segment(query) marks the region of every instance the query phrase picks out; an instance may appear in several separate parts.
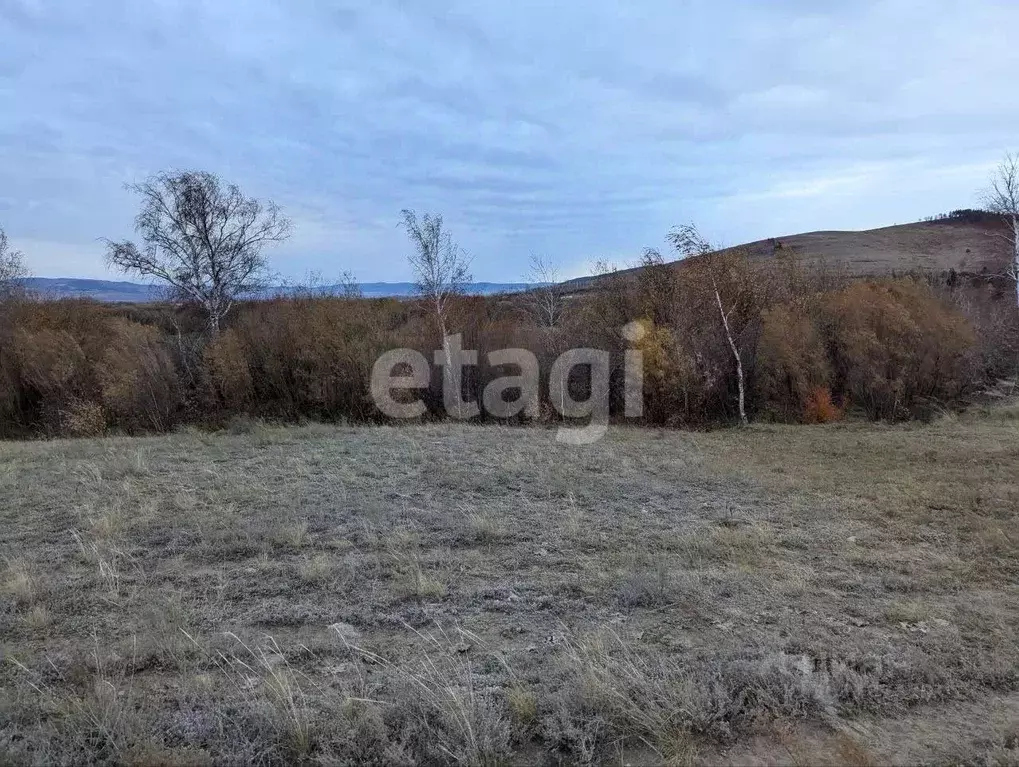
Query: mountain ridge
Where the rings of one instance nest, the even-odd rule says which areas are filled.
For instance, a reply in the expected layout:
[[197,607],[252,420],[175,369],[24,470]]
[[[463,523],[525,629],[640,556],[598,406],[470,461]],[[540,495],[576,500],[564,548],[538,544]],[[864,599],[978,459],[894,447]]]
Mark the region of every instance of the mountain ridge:
[[[30,277],[23,281],[27,289],[46,298],[87,298],[110,303],[144,303],[160,301],[164,294],[164,289],[157,285],[124,281],[77,278],[50,278]],[[371,282],[358,285],[365,298],[406,298],[416,294],[416,285],[411,282]],[[473,295],[491,295],[504,292],[518,292],[532,287],[527,283],[502,283],[481,281],[467,284],[467,293]],[[273,286],[260,293],[260,297],[291,294],[298,291],[308,290],[315,295],[343,295],[344,289],[343,285],[323,285],[308,289],[283,286]]]

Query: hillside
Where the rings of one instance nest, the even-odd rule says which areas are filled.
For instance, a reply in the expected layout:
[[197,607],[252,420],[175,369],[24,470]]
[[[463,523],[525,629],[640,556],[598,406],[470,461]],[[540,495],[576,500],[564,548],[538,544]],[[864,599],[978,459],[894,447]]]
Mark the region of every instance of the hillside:
[[913,223],[857,232],[849,231],[822,231],[801,234],[750,243],[748,247],[753,257],[768,257],[778,249],[789,251],[801,256],[843,266],[852,274],[860,276],[879,276],[914,270],[947,271],[954,268],[957,272],[973,273],[996,272],[1003,269],[1008,257],[1008,246],[1001,237],[1001,225],[995,221],[977,222],[946,219],[941,221]]
[[[747,249],[752,259],[768,258],[779,252],[796,254],[808,262],[817,262],[840,267],[853,276],[882,276],[916,270],[946,272],[952,269],[960,273],[981,274],[1002,272],[1009,259],[1009,246],[1002,236],[1004,229],[999,221],[987,215],[978,214],[858,231],[816,231],[761,240],[737,246]],[[582,290],[591,286],[598,277],[583,277],[566,282],[569,287]],[[621,273],[631,273],[637,269],[626,269]]]
[[[1009,246],[1002,236],[1002,224],[987,214],[966,212],[972,214],[862,231],[817,231],[761,240],[737,246],[747,249],[753,259],[767,258],[779,252],[796,254],[807,262],[818,262],[840,267],[852,276],[882,276],[916,270],[946,272],[952,269],[961,273],[982,274],[1003,272],[1009,257]],[[157,286],[122,281],[64,278],[29,278],[26,283],[30,290],[48,298],[86,297],[109,303],[140,303],[159,300],[162,293]],[[414,283],[405,282],[374,282],[360,284],[362,294],[367,298],[412,296],[415,292]],[[476,282],[468,286],[467,293],[481,296],[525,291],[529,286],[523,283]],[[598,276],[574,278],[562,283],[573,290],[585,290],[596,284]],[[316,287],[314,292],[326,295],[343,293],[342,285]],[[293,288],[273,287],[266,291],[267,296],[285,293]],[[640,267],[621,270],[620,274],[635,273]]]

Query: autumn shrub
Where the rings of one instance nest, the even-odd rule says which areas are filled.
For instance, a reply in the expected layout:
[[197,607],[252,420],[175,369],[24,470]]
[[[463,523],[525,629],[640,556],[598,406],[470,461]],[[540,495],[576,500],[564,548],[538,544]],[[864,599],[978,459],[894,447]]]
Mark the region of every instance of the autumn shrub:
[[174,426],[180,403],[178,375],[167,347],[167,340],[157,329],[122,318],[112,318],[105,323],[104,347],[93,364],[94,377],[98,385],[102,404],[112,428],[130,433],[147,430],[164,431]]
[[16,316],[16,306],[22,301],[7,300],[0,302],[0,438],[14,434],[21,425],[23,412],[22,393],[20,382],[20,374],[14,340],[15,334],[19,331]]
[[83,349],[68,331],[44,327],[29,329],[17,328],[10,338],[10,351],[16,373],[17,398],[22,408],[20,421],[37,427],[50,434],[63,433],[66,422],[66,412],[75,409],[74,403],[87,399],[87,365]]
[[22,411],[21,399],[22,395],[16,362],[10,351],[10,335],[6,333],[0,333],[0,437],[10,434],[18,425]]
[[85,356],[79,344],[68,331],[43,328],[32,330],[21,328],[13,336],[13,350],[18,366],[20,381],[24,387],[42,397],[57,398],[70,391],[76,380],[82,376],[86,368]]
[[[543,360],[539,353],[543,347],[538,338],[541,329],[537,328],[531,329],[521,322],[522,317],[510,314],[503,316],[490,317],[479,312],[469,326],[465,341],[478,351],[478,364],[473,371],[467,371],[462,381],[464,392],[481,403],[486,387],[493,381],[502,377],[521,375],[518,365],[491,365],[489,357],[490,353],[505,349],[526,349],[535,355],[539,362],[539,370]],[[512,389],[508,395],[504,395],[507,401],[513,401],[522,395],[519,389]],[[515,420],[527,420],[528,415],[522,412]],[[545,359],[546,371],[552,363]],[[538,333],[528,332],[535,329]]]
[[813,319],[802,306],[783,305],[770,308],[763,313],[762,328],[757,350],[756,383],[756,400],[761,413],[778,420],[793,421],[805,419],[814,423],[820,410],[819,393],[827,390],[830,402],[830,386],[832,374],[826,347]]
[[640,322],[642,331],[633,347],[642,354],[645,417],[649,423],[668,424],[688,424],[696,421],[702,416],[707,379],[698,368],[696,356],[692,350],[678,339],[675,332],[667,327],[657,326],[647,319]]
[[[337,298],[283,299],[249,305],[232,323],[233,335],[207,359],[220,386],[229,380],[233,396],[249,391],[258,409],[286,417],[306,416],[324,418],[366,418],[372,414],[369,386],[372,365],[383,349],[385,303]],[[243,375],[241,358],[247,362],[248,376]]]
[[212,383],[226,408],[231,411],[239,411],[251,405],[254,399],[254,386],[244,344],[238,332],[232,328],[225,331],[204,349],[204,362]]
[[107,427],[126,432],[169,429],[173,426],[178,406],[179,377],[167,347],[167,338],[156,329],[116,316],[110,308],[92,302],[72,300],[49,302],[25,302],[9,315],[0,331],[0,408],[4,417],[0,430],[7,435],[29,433],[81,435],[102,433]]
[[643,389],[645,416],[654,423],[673,410],[672,396],[676,391],[675,380],[679,363],[675,340],[672,333],[667,327],[657,326],[650,320],[642,320],[634,347],[642,355],[643,373]]
[[103,408],[99,403],[89,400],[73,398],[63,404],[59,411],[59,434],[74,437],[97,437],[106,431],[106,414]]
[[825,298],[821,320],[832,363],[834,388],[862,407],[871,418],[898,419],[927,414],[931,409],[956,404],[972,387],[976,378],[976,340],[973,328],[961,313],[938,298],[928,286],[912,279],[858,282]]
[[978,283],[962,285],[952,290],[944,290],[945,296],[973,325],[976,331],[980,370],[981,375],[988,380],[1008,379],[1015,380],[1019,377],[1019,314],[1011,290],[1002,290],[995,284]]
[[[914,280],[855,282],[816,278],[794,264],[767,269],[735,255],[725,262],[705,261],[675,269],[655,263],[654,279],[636,279],[621,273],[610,278],[605,289],[568,296],[563,321],[552,328],[542,326],[511,297],[464,297],[452,303],[446,326],[462,336],[463,348],[478,350],[478,364],[464,370],[462,393],[466,401],[478,401],[492,379],[517,372],[488,362],[488,352],[505,348],[526,348],[538,358],[541,380],[539,417],[553,418],[564,394],[583,400],[588,386],[583,369],[561,382],[548,381],[554,361],[567,348],[594,348],[610,354],[610,413],[619,419],[624,414],[626,352],[641,352],[644,372],[644,423],[705,428],[735,421],[738,381],[733,351],[718,308],[721,302],[744,370],[749,415],[787,421],[826,422],[840,418],[848,402],[875,418],[899,419],[924,415],[962,402],[978,381],[1013,369],[1013,348],[992,355],[993,339],[1007,337],[1016,317],[1003,309],[985,313],[979,342],[969,317],[982,317],[967,302]],[[370,395],[371,368],[382,353],[395,348],[415,349],[432,362],[441,342],[432,308],[420,301],[299,295],[238,304],[219,335],[210,338],[189,311],[153,306],[115,306],[86,301],[21,301],[0,310],[0,436],[159,432],[183,422],[218,427],[238,418],[383,420]],[[411,394],[425,402],[427,417],[444,417],[442,368],[433,364],[430,384]],[[637,318],[643,332],[633,336],[621,331]]]
[[833,422],[843,419],[846,407],[837,405],[833,402],[832,394],[829,388],[824,386],[818,386],[811,389],[805,400],[802,418],[803,422],[810,424],[820,424]]

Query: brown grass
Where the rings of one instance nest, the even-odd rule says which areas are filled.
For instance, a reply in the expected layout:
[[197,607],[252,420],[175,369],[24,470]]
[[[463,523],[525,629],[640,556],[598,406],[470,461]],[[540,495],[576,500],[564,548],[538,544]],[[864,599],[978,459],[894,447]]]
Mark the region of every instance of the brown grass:
[[0,444],[0,671],[0,758],[17,764],[262,762],[743,764],[1018,763],[1019,576],[1019,419],[1004,407],[918,427],[844,423],[814,427],[762,426],[710,434],[621,428],[583,450],[556,444],[552,430],[470,426],[256,428],[210,435],[190,432],[161,437]]

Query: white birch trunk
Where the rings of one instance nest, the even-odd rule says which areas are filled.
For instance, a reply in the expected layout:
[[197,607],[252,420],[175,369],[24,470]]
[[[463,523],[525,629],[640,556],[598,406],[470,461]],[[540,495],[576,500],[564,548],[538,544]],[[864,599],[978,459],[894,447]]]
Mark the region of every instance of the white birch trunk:
[[730,348],[734,356],[736,362],[738,383],[738,406],[741,424],[748,425],[748,421],[745,408],[745,392],[744,375],[741,357],[737,346],[732,335],[727,314],[724,309],[717,285],[713,285],[717,304]]
[[1013,250],[1011,270],[1011,275],[1016,284],[1016,303],[1019,308],[1019,215],[1013,213],[1012,218],[1012,240]]

